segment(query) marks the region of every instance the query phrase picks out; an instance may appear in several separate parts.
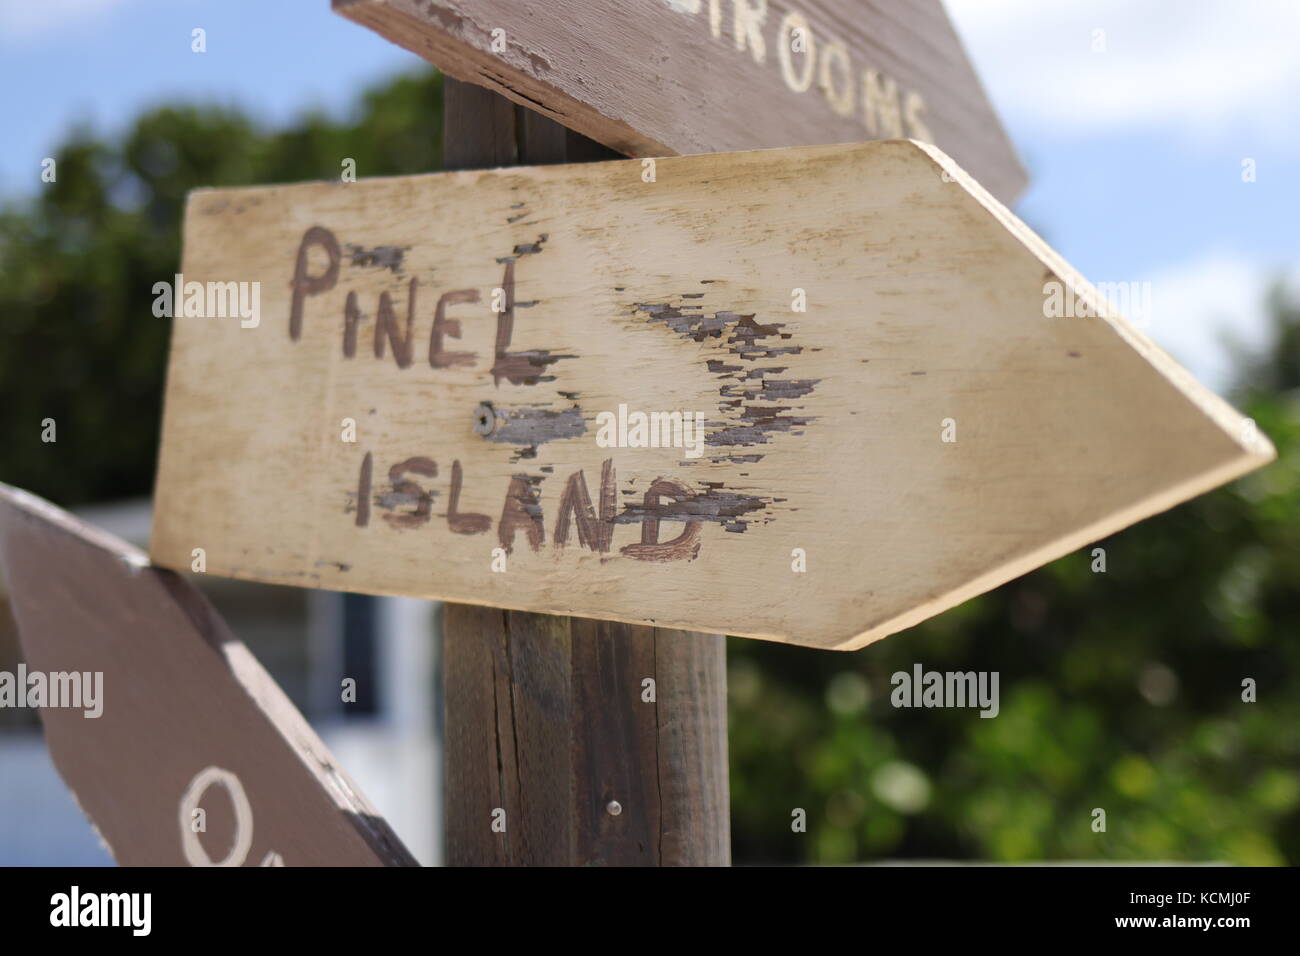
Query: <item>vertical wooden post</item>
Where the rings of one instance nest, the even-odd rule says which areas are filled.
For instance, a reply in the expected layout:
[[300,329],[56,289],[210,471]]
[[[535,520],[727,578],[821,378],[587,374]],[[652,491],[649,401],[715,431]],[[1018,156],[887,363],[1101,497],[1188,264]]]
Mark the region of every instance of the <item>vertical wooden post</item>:
[[[728,865],[730,852],[724,639],[720,636],[464,605],[447,605],[444,618],[447,861],[452,865]],[[444,77],[444,168],[451,169],[584,161],[615,156],[603,147],[488,90]],[[504,810],[504,833],[492,828],[495,810]]]

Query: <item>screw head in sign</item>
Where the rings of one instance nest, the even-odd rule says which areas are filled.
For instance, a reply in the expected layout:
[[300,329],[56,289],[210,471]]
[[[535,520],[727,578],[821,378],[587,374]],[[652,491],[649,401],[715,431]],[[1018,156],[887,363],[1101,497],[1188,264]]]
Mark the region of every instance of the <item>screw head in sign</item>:
[[490,435],[495,428],[496,422],[495,412],[491,404],[485,402],[478,405],[473,414],[473,431],[477,434],[484,436]]
[[615,800],[610,800],[606,807],[607,812],[612,816],[617,816],[621,814],[622,810],[621,804]]

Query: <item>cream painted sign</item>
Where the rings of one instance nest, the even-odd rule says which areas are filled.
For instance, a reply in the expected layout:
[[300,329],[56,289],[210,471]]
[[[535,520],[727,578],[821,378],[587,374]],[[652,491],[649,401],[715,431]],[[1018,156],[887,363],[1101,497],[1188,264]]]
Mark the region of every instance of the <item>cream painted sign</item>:
[[[407,595],[851,648],[899,629],[1268,460],[1272,449],[1101,302],[1086,283],[942,154],[906,141],[660,159],[649,182],[640,161],[193,193],[186,213],[184,275],[196,281],[260,281],[264,318],[257,327],[184,313],[175,320],[151,556],[160,564],[186,570],[201,552],[208,572],[277,583]],[[1046,317],[1044,289],[1059,282],[1096,308],[1083,318]]]

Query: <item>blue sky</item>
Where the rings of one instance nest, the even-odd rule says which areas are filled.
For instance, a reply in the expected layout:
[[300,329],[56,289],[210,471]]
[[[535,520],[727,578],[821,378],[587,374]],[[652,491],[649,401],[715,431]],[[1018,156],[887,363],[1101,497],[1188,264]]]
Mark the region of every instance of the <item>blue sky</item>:
[[[1227,364],[1219,339],[1225,330],[1247,343],[1260,340],[1260,297],[1270,279],[1283,274],[1300,288],[1300,108],[1300,59],[1291,52],[1300,30],[1300,3],[1289,0],[948,0],[948,6],[989,93],[1031,173],[1031,185],[1015,210],[1093,282],[1151,282],[1153,311],[1144,329],[1212,387],[1223,388]],[[0,130],[0,198],[29,195],[39,188],[40,163],[75,123],[83,122],[112,133],[149,105],[180,99],[233,103],[274,124],[313,108],[343,114],[366,85],[420,65],[414,56],[330,12],[328,0],[0,0]],[[206,29],[207,53],[190,52],[190,30]],[[1244,184],[1240,168],[1246,157],[1255,160],[1257,181]]]

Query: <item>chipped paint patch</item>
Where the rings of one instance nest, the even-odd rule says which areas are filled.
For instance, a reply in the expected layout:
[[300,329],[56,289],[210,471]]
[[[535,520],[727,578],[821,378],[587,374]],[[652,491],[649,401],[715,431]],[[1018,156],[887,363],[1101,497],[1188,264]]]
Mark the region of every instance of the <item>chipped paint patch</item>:
[[[548,441],[579,437],[586,433],[586,426],[581,409],[577,406],[557,411],[541,405],[517,407],[502,407],[483,402],[476,411],[474,430],[489,441],[514,444],[524,446],[512,460],[536,458],[538,446]],[[491,421],[485,420],[490,415]]]
[[496,422],[492,431],[486,437],[492,441],[529,445],[536,445],[553,440],[579,437],[585,433],[586,428],[581,409],[576,406],[558,411],[542,407],[516,407],[506,408],[493,406]]
[[[632,309],[647,316],[646,322],[663,325],[688,341],[712,344],[716,357],[705,358],[706,369],[725,383],[719,388],[721,421],[710,422],[705,444],[715,448],[747,447],[768,443],[775,434],[797,434],[816,418],[792,413],[802,407],[794,402],[812,393],[820,380],[780,377],[790,370],[789,364],[767,365],[758,363],[771,359],[800,356],[805,349],[794,342],[784,323],[759,323],[755,315],[723,310],[708,315],[700,305],[669,302],[663,303],[636,303]],[[755,464],[764,456],[754,453],[715,455],[708,460]],[[677,300],[700,298],[700,292],[680,295]]]
[[542,233],[535,242],[515,245],[510,256],[500,257],[495,260],[499,264],[505,264],[515,262],[520,256],[540,254],[543,250],[543,246],[550,239],[548,234]]
[[611,519],[615,524],[628,524],[662,520],[688,522],[716,521],[729,531],[742,533],[753,519],[744,516],[765,510],[769,502],[760,497],[723,490],[718,482],[702,482],[706,490],[677,500],[660,498],[657,504],[648,505],[643,501],[626,505],[623,511]]
[[524,350],[506,354],[499,357],[493,367],[492,372],[497,383],[503,378],[515,385],[535,385],[556,380],[556,376],[543,374],[549,366],[561,360],[578,358],[576,354],[554,354],[547,350]]
[[369,249],[353,244],[347,244],[346,247],[351,266],[361,268],[385,268],[396,274],[401,272],[405,254],[409,247],[386,246],[377,246]]

